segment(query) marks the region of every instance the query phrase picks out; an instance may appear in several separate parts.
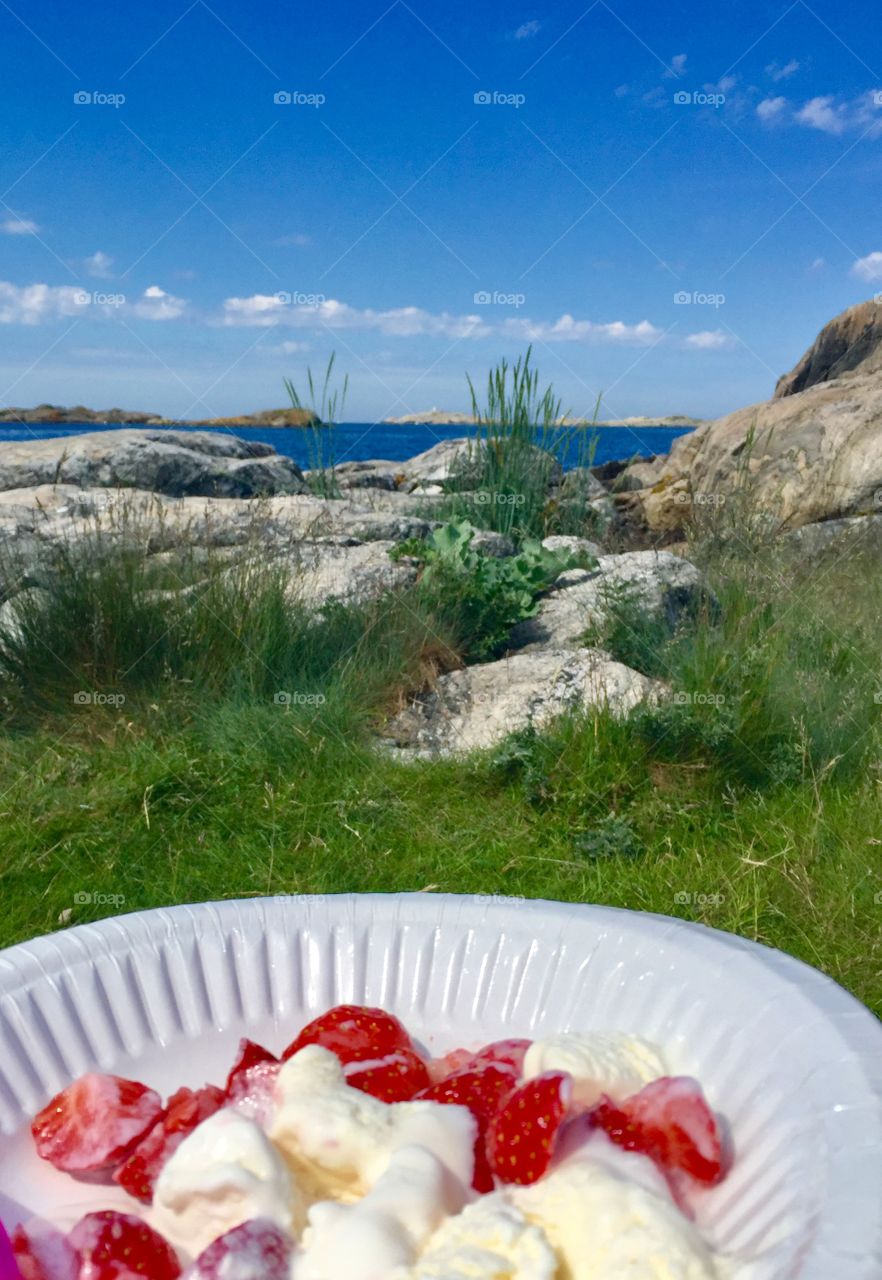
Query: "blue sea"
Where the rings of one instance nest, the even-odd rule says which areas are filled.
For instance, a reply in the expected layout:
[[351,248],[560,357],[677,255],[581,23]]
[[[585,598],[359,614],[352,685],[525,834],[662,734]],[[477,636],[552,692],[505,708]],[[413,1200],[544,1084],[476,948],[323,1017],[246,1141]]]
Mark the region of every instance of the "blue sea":
[[[471,433],[471,428],[460,425],[402,425],[378,423],[347,423],[333,427],[333,434],[322,432],[322,444],[326,465],[332,449],[334,462],[380,459],[402,461],[422,452],[441,440],[462,437]],[[673,439],[687,432],[690,428],[652,427],[597,427],[587,431],[595,439],[594,464],[668,452]],[[310,441],[312,433],[303,429],[281,428],[218,429],[218,434],[232,434],[244,439],[269,443],[280,453],[292,457],[303,469],[315,464]],[[0,424],[0,449],[3,442],[75,436],[87,432],[120,429],[118,425],[99,426],[93,423],[29,426]],[[560,441],[564,465],[574,465],[576,449],[572,431],[562,431]],[[177,428],[173,430],[206,430],[202,428]],[[570,448],[563,447],[568,439]]]

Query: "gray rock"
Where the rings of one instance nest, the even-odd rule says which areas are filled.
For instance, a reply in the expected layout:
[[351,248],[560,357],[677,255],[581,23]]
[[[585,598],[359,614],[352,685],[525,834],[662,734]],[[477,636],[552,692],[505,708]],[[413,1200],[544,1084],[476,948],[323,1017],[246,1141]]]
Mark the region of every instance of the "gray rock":
[[7,443],[0,446],[0,491],[60,483],[84,487],[118,487],[148,490],[173,496],[200,495],[247,497],[259,494],[304,493],[307,489],[300,470],[292,460],[278,454],[269,446],[214,433],[132,429],[82,434],[74,437]]
[[403,479],[402,463],[384,460],[366,460],[364,461],[351,461],[338,464],[333,468],[335,477],[342,490],[369,488],[392,491],[396,490]]
[[332,542],[300,543],[284,558],[292,571],[291,598],[308,609],[317,609],[330,602],[337,601],[348,604],[361,604],[394,590],[400,590],[415,581],[418,567],[411,559],[391,560],[389,552],[396,545],[390,541],[355,544],[343,544]]
[[576,555],[597,557],[602,554],[599,544],[586,538],[576,536],[558,535],[552,535],[542,540],[542,546],[548,550]]
[[477,529],[472,538],[471,548],[485,555],[497,558],[505,558],[515,554],[516,546],[512,539],[498,532],[484,529]]
[[692,563],[667,551],[640,551],[616,555],[599,555],[597,570],[570,570],[561,575],[541,603],[538,614],[514,627],[511,638],[512,649],[552,647],[558,649],[583,645],[586,632],[601,628],[608,617],[611,604],[624,595],[638,607],[650,615],[664,615],[674,623],[683,610],[709,593],[702,574]]
[[798,551],[802,559],[810,559],[831,549],[855,551],[862,549],[878,551],[882,545],[882,511],[881,514],[842,518],[804,525],[783,535],[781,541],[787,547]]
[[[399,468],[406,478],[404,487],[411,491],[437,485],[443,486],[455,477],[463,482],[465,488],[478,478],[481,450],[487,446],[471,437],[442,441],[420,454],[400,464]],[[557,484],[564,475],[561,466],[549,453],[537,447],[532,448],[536,463],[546,468],[549,484]]]
[[9,598],[0,605],[0,634],[13,640],[20,639],[24,631],[24,623],[23,612],[27,617],[27,613],[48,596],[46,591],[36,587],[30,587]]
[[532,725],[541,730],[566,711],[608,708],[614,715],[624,715],[644,701],[656,701],[663,686],[615,661],[599,650],[585,649],[542,649],[459,670],[440,677],[435,689],[419,697],[385,726],[383,737],[406,756],[430,757],[459,755],[495,745],[511,733]]

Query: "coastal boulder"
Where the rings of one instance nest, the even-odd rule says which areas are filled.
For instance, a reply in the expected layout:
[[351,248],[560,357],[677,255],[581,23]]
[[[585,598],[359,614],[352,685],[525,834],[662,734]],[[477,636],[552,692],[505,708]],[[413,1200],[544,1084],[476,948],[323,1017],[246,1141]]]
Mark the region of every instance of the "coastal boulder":
[[173,496],[202,495],[246,498],[262,494],[295,494],[308,492],[300,468],[290,459],[277,454],[270,446],[227,435],[187,431],[123,429],[41,440],[5,443],[0,449],[0,491],[60,483],[84,487],[121,487],[152,491]]
[[741,409],[677,439],[667,457],[628,470],[643,484],[616,495],[617,506],[651,533],[676,537],[692,522],[718,514],[723,507],[736,502],[783,530],[830,519],[870,514],[882,507],[882,304],[868,301],[844,313],[826,327],[792,372],[779,382],[774,399]]
[[650,617],[663,617],[673,626],[685,611],[695,607],[710,594],[700,570],[689,561],[667,551],[647,550],[614,555],[599,555],[595,570],[568,570],[560,576],[541,602],[538,613],[515,626],[510,641],[512,649],[577,648],[584,644],[586,634],[602,628],[616,604],[622,600]]
[[383,736],[389,745],[410,757],[455,756],[496,745],[510,734],[531,726],[541,730],[566,711],[609,709],[614,715],[625,715],[641,703],[656,700],[664,686],[615,661],[600,650],[584,649],[547,649],[511,656],[494,662],[472,666],[442,676],[434,689],[417,697],[385,726]]

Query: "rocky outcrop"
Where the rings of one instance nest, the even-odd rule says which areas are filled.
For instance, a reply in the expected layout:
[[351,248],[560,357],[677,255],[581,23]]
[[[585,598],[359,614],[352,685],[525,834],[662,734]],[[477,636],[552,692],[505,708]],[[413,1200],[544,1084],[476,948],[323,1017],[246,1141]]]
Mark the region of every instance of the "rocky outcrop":
[[[652,534],[675,538],[693,521],[718,513],[726,504],[739,503],[784,530],[819,521],[867,514],[879,509],[882,494],[882,304],[866,303],[843,314],[827,328],[833,335],[862,335],[851,349],[830,364],[827,358],[840,349],[831,337],[815,344],[827,357],[807,355],[772,400],[741,409],[676,440],[668,456],[637,463],[624,473],[615,500],[620,510]],[[825,371],[839,376],[823,379]]]
[[598,649],[539,649],[442,675],[434,689],[416,699],[385,726],[382,736],[406,756],[431,757],[457,755],[496,745],[508,735],[531,726],[541,730],[566,711],[609,709],[613,714],[624,715],[644,701],[657,699],[661,685],[617,662]]
[[775,400],[796,394],[818,384],[858,374],[882,374],[882,304],[877,301],[867,301],[849,309],[833,319],[821,330],[814,342],[791,371],[779,378],[774,395]]
[[176,496],[193,495],[248,497],[263,494],[294,494],[308,492],[299,467],[290,459],[277,454],[270,446],[219,434],[157,430],[122,430],[5,444],[0,447],[0,490],[61,483],[84,487],[102,486],[132,488]]
[[290,592],[292,600],[310,610],[316,610],[331,602],[359,605],[379,596],[412,584],[417,578],[417,564],[409,559],[392,560],[389,554],[396,544],[391,541],[353,543],[327,542],[300,542],[284,557],[291,571]]
[[95,410],[82,406],[68,407],[42,404],[32,409],[18,408],[0,408],[0,422],[45,425],[81,424],[85,423],[130,425],[173,426],[211,426],[219,428],[248,426],[263,427],[298,427],[318,424],[319,418],[311,410],[289,408],[273,409],[250,414],[192,420],[169,419],[154,413],[119,409]]
[[669,552],[639,551],[620,555],[599,555],[596,570],[570,570],[562,574],[544,598],[536,615],[519,624],[511,634],[512,649],[551,647],[558,649],[579,647],[585,643],[586,634],[602,629],[617,603],[625,601],[648,617],[664,617],[673,627],[685,610],[695,609],[708,594],[703,575],[691,562]]
[[387,424],[404,425],[414,424],[443,425],[474,425],[476,420],[473,415],[457,411],[449,411],[433,408],[426,411],[405,414],[397,417],[389,417],[384,420]]

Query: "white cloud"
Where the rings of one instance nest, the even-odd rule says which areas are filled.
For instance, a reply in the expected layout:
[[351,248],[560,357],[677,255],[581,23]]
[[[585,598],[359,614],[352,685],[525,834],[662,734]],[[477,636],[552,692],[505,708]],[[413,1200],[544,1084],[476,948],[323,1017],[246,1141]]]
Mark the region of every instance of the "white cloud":
[[687,57],[687,53],[675,54],[671,59],[669,68],[664,72],[665,78],[674,78],[683,74],[686,68]]
[[826,265],[826,260],[822,257],[816,257],[811,263],[809,267],[809,271],[815,272],[823,270]]
[[514,33],[514,40],[520,40],[528,39],[538,34],[541,28],[541,23],[535,19],[527,22],[518,27]]
[[719,330],[714,331],[701,331],[688,335],[685,340],[685,345],[693,349],[706,350],[719,349],[729,346],[731,341],[728,335]]
[[717,82],[716,88],[724,93],[728,93],[737,85],[737,77],[732,75],[724,76]]
[[535,322],[523,317],[510,316],[501,321],[472,314],[457,315],[446,312],[436,314],[414,306],[386,310],[358,309],[338,300],[321,298],[299,305],[287,302],[284,295],[256,295],[226,298],[220,323],[226,326],[264,326],[285,325],[300,328],[356,329],[376,331],[392,337],[439,336],[450,338],[501,336],[517,337],[522,340],[604,342],[644,345],[658,340],[664,332],[646,320],[631,325],[620,321],[604,323],[576,319],[567,313],[554,322]]
[[134,312],[139,316],[146,319],[157,321],[173,320],[179,318],[185,310],[187,305],[186,301],[166,292],[156,285],[152,285],[145,290],[140,300],[133,305]]
[[0,225],[0,231],[5,234],[12,235],[27,235],[36,234],[40,229],[37,223],[31,220],[17,217],[11,217],[4,220]]
[[533,322],[528,319],[512,318],[504,322],[503,331],[510,335],[517,335],[527,341],[547,341],[616,342],[628,344],[646,345],[657,341],[664,332],[646,320],[630,325],[620,321],[601,323],[585,320],[577,320],[569,314],[565,314],[552,324],[545,322]]
[[23,286],[19,286],[0,280],[0,323],[34,325],[63,317],[83,314],[83,305],[78,301],[82,296],[82,290],[72,286],[55,287],[40,283]]
[[92,255],[84,260],[84,265],[89,275],[101,279],[106,279],[110,278],[111,273],[110,269],[113,262],[113,258],[99,250]]
[[631,92],[631,87],[626,82],[616,87],[614,93],[616,97],[621,98],[626,96]]
[[287,301],[284,294],[264,295],[258,294],[243,298],[233,297],[225,300],[222,324],[229,325],[264,326],[284,324],[296,327],[326,327],[332,329],[352,329],[373,330],[393,336],[439,335],[456,338],[491,332],[478,315],[455,316],[445,312],[436,315],[414,306],[381,311],[355,308],[345,303],[315,295],[313,300],[300,303]]
[[851,273],[861,279],[869,282],[882,281],[882,252],[874,251],[862,258],[855,261],[851,269]]
[[775,62],[770,63],[765,69],[767,74],[776,82],[789,78],[793,75],[800,69],[801,65],[797,59],[792,59],[782,66]]
[[795,114],[798,122],[827,133],[838,135],[844,132],[848,124],[846,104],[835,104],[832,94],[811,99]]
[[302,233],[291,233],[279,237],[273,242],[276,246],[285,247],[305,247],[312,243],[310,235]]
[[282,354],[293,354],[309,350],[309,344],[297,341],[290,340],[284,341],[277,346],[269,349]]
[[782,96],[767,98],[758,103],[756,108],[756,112],[760,119],[765,122],[778,118],[787,105],[787,98]]

